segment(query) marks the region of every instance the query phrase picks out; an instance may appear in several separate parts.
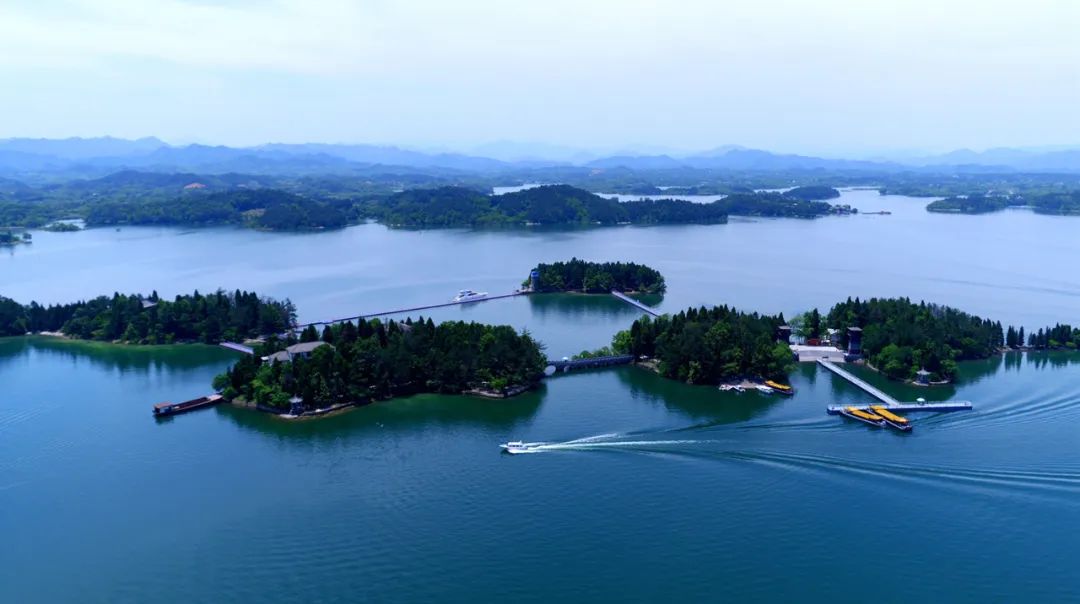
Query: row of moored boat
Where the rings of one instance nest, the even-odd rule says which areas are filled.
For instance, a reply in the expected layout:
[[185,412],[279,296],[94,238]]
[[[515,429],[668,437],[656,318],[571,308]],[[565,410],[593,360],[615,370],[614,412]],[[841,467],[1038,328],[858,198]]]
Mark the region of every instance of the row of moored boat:
[[873,405],[868,409],[862,409],[852,406],[845,407],[841,412],[843,416],[871,425],[878,427],[890,427],[905,432],[913,430],[910,422],[907,418],[894,414],[886,407],[882,405]]

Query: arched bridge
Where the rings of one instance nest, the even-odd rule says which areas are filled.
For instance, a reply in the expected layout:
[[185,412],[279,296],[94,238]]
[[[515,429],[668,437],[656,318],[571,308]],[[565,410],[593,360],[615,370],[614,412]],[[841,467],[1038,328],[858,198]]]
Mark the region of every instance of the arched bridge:
[[554,368],[555,372],[566,372],[578,369],[588,369],[629,364],[634,361],[634,355],[615,355],[611,356],[606,356],[580,359],[570,360],[569,359],[559,360],[549,359],[546,366]]

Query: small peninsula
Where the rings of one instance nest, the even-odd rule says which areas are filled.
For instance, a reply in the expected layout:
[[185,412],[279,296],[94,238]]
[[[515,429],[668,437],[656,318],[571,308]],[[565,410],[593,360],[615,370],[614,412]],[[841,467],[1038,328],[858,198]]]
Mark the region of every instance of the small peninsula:
[[567,262],[541,263],[532,272],[530,278],[523,284],[534,288],[533,292],[558,292],[607,293],[614,290],[626,293],[640,293],[661,294],[667,289],[663,276],[656,270],[647,266],[630,262],[589,262],[574,258]]
[[214,386],[226,399],[239,400],[276,412],[296,411],[357,404],[417,393],[460,394],[470,392],[500,397],[533,388],[542,378],[546,362],[541,346],[526,332],[519,333],[512,327],[449,320],[437,325],[430,319],[404,322],[374,320],[340,323],[324,328],[320,335],[311,325],[296,339],[272,339],[215,379]]

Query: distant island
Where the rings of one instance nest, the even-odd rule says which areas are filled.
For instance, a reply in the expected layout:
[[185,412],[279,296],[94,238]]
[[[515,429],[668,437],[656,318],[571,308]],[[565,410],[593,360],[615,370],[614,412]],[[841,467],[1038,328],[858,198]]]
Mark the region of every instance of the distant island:
[[406,227],[428,227],[534,225],[608,225],[713,224],[726,222],[728,215],[811,218],[848,211],[823,202],[803,200],[772,192],[737,193],[711,203],[698,203],[677,199],[643,200],[622,202],[567,185],[547,185],[499,195],[493,195],[462,187],[443,187],[431,189],[413,189],[379,200],[373,200],[364,205],[364,215],[388,225]]
[[425,320],[384,323],[378,320],[340,323],[317,332],[314,327],[305,328],[298,340],[271,340],[215,379],[214,387],[228,399],[251,403],[271,411],[299,411],[356,404],[422,392],[450,394],[473,393],[498,397],[519,393],[536,385],[542,378],[546,362],[540,346],[528,333],[518,333],[513,327],[486,325],[472,322],[448,321],[436,325],[430,318]]
[[230,293],[221,290],[202,296],[198,291],[169,300],[159,298],[156,291],[148,296],[116,294],[68,304],[44,306],[34,302],[24,306],[9,298],[0,297],[0,336],[18,336],[34,333],[58,334],[75,339],[134,344],[169,344],[186,342],[217,343],[224,341],[237,341],[287,331],[295,321],[295,310],[291,302],[262,297],[252,292],[237,291]]
[[[541,263],[530,273],[536,275],[536,292],[561,292],[608,293],[613,290],[629,293],[646,293],[659,294],[667,290],[663,276],[656,270],[642,264],[618,262],[589,262],[574,258],[567,262],[559,262],[548,264]],[[531,286],[533,282],[532,275],[523,285]]]
[[493,195],[461,187],[443,187],[432,189],[412,189],[381,200],[373,200],[364,207],[366,215],[390,226],[419,227],[557,225],[678,224],[683,223],[706,224],[727,222],[727,213],[717,206],[676,200],[648,201],[623,203],[566,185],[548,185],[500,195]]
[[808,186],[801,186],[793,188],[783,192],[783,196],[791,199],[795,199],[807,201],[813,201],[840,198],[840,192],[836,189],[831,187],[819,185],[812,185]]
[[340,228],[347,224],[346,213],[333,205],[275,189],[232,190],[215,193],[204,193],[197,189],[193,189],[180,196],[162,201],[131,200],[127,201],[106,201],[90,205],[86,215],[86,226],[141,225],[180,225],[193,226],[238,225],[269,231],[290,231]]
[[972,214],[980,214],[994,212],[1013,207],[1027,207],[1037,213],[1055,215],[1080,215],[1080,191],[1020,195],[989,195],[975,194],[964,196],[954,196],[932,202],[926,207],[929,212]]
[[28,243],[32,241],[32,237],[29,233],[11,229],[0,229],[0,246],[12,246],[23,243]]

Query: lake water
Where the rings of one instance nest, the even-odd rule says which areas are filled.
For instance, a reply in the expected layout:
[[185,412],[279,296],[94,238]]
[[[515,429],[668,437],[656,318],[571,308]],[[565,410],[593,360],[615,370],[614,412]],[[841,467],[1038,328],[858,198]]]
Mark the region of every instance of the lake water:
[[[904,401],[920,396],[973,400],[975,411],[918,417],[911,436],[869,429],[824,414],[826,404],[865,401],[861,393],[808,364],[791,377],[798,394],[790,399],[728,394],[671,382],[629,367],[549,379],[541,390],[504,402],[429,395],[382,403],[316,421],[293,423],[224,406],[157,422],[149,415],[152,402],[197,397],[236,356],[213,347],[114,348],[29,338],[0,339],[0,602],[488,601],[498,598],[527,602],[758,600],[762,601],[1062,601],[1080,598],[1072,561],[1080,552],[1080,435],[1079,355],[1014,355],[964,365],[956,388],[926,391],[871,379]],[[1075,319],[1080,279],[1067,262],[1080,252],[1076,220],[1014,211],[984,216],[928,215],[923,200],[850,190],[840,201],[867,210],[890,209],[891,216],[830,217],[812,221],[733,219],[728,225],[509,231],[404,231],[369,225],[317,234],[273,234],[231,229],[130,228],[35,234],[35,242],[0,255],[0,294],[24,301],[60,302],[113,291],[175,293],[235,286],[295,300],[305,321],[442,302],[464,287],[498,293],[517,287],[535,262],[577,258],[644,261],[666,274],[670,292],[656,304],[666,312],[694,304],[732,303],[742,308],[792,313],[854,295],[903,295],[945,303],[1030,328]],[[599,346],[639,315],[630,307],[607,297],[532,296],[436,310],[430,316],[512,324],[533,331],[556,357]],[[564,443],[543,453],[506,457],[495,446],[508,439]]]

